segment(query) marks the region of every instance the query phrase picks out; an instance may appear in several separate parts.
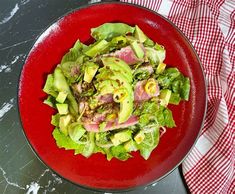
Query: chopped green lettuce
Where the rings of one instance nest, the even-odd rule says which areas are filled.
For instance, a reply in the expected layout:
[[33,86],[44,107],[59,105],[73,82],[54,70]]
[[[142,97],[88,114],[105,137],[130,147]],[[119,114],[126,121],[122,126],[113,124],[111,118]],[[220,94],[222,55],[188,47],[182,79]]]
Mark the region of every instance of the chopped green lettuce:
[[96,39],[97,40],[110,40],[115,37],[119,36],[123,36],[129,33],[133,33],[135,29],[135,28],[123,23],[106,23],[104,24],[99,26],[91,29],[91,33],[92,37]]
[[57,97],[58,93],[55,88],[54,85],[54,79],[53,74],[49,74],[47,77],[47,79],[43,89],[44,92],[54,97]]
[[78,57],[82,55],[83,54],[83,50],[87,48],[87,46],[82,43],[78,40],[77,40],[73,47],[69,50],[69,52],[64,55],[61,61],[61,65],[62,64],[66,62],[73,62],[77,61]]
[[58,128],[55,128],[52,134],[54,138],[56,141],[57,146],[60,148],[65,148],[67,150],[71,150],[75,149],[76,150],[80,150],[84,149],[84,144],[79,144],[75,142],[69,137],[62,133],[60,131]]
[[142,128],[143,127],[150,125],[154,125],[153,124],[157,127],[165,126],[170,127],[174,127],[175,125],[175,123],[173,119],[172,112],[166,107],[159,105],[159,104],[156,100],[152,99],[154,100],[146,101],[140,106],[134,112],[135,115],[139,116],[139,124]]
[[54,115],[53,114],[51,120],[51,124],[55,126],[56,127],[58,127],[59,126],[60,114],[58,113]]
[[117,145],[119,146],[115,146],[111,147],[111,152],[112,156],[120,160],[124,161],[130,158],[131,156],[126,150],[123,145]]
[[159,128],[155,128],[152,132],[145,133],[145,137],[143,141],[139,144],[136,146],[139,148],[141,156],[146,160],[150,157],[151,152],[155,149],[159,142],[159,137],[160,139],[159,132]]
[[53,108],[57,108],[56,107],[55,105],[56,101],[54,97],[49,95],[47,98],[47,99],[44,100],[43,103],[48,105],[49,106]]
[[[171,103],[173,101],[173,104],[178,104],[179,98],[177,98],[176,94],[179,94],[179,97],[184,100],[188,100],[189,99],[190,87],[190,81],[188,77],[183,76],[183,74],[176,68],[168,68],[156,78],[160,86],[165,89],[170,89],[175,95],[173,96],[171,100]],[[173,100],[173,97],[176,98]]]

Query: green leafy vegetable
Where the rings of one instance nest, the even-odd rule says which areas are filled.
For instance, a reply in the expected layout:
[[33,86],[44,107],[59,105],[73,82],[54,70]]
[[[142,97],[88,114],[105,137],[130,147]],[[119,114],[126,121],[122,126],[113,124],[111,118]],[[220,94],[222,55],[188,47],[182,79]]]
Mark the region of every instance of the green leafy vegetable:
[[159,128],[155,128],[152,132],[145,133],[145,137],[143,141],[138,145],[137,145],[140,151],[140,153],[146,161],[150,156],[151,152],[155,149],[159,142]]
[[[175,94],[179,94],[179,97],[184,100],[188,100],[189,99],[190,87],[190,82],[189,78],[183,76],[183,74],[179,72],[180,71],[176,68],[167,68],[163,73],[158,76],[157,80],[160,86],[165,89],[169,89]],[[179,99],[178,97],[177,101],[173,101],[173,104],[178,104]],[[173,96],[176,100],[176,95],[173,95],[171,101],[173,100]]]
[[87,46],[82,43],[78,40],[77,40],[75,44],[69,51],[69,52],[64,55],[61,61],[61,65],[62,64],[66,62],[73,62],[77,61],[78,57],[82,55],[83,54],[83,50],[87,48]]
[[123,36],[129,33],[133,33],[135,29],[135,28],[123,23],[106,23],[96,28],[92,28],[91,31],[91,35],[97,40],[110,40],[114,37],[121,36]]
[[47,77],[47,79],[43,89],[44,92],[54,97],[57,97],[58,92],[56,92],[56,89],[54,87],[54,78],[52,74],[49,74]]
[[65,148],[67,150],[75,149],[76,150],[83,150],[84,148],[84,144],[79,144],[75,142],[69,137],[60,132],[61,131],[57,128],[55,128],[52,134],[54,138],[56,141],[57,146],[60,148]]
[[141,127],[144,127],[149,125],[153,125],[153,124],[157,127],[165,126],[170,127],[174,127],[175,125],[172,115],[171,111],[167,108],[163,106],[159,105],[158,101],[153,99],[150,101],[145,101],[141,106],[137,108],[134,112],[135,115],[139,116],[139,123]]
[[111,153],[113,156],[114,157],[120,160],[124,161],[130,158],[131,156],[126,150],[123,145],[117,145],[119,146],[115,146],[111,147]]
[[43,103],[46,104],[51,107],[54,108],[56,107],[55,104],[56,103],[55,98],[49,95],[47,98],[47,99],[44,100]]
[[53,114],[51,120],[51,124],[55,126],[55,127],[59,127],[60,114],[58,113],[54,115]]

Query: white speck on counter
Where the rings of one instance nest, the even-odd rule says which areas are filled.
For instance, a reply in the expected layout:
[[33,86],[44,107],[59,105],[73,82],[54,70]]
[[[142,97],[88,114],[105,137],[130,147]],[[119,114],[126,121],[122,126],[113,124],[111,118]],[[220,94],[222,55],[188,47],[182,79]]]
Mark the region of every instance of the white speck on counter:
[[57,184],[61,184],[62,183],[62,179],[57,176],[57,175],[52,173],[53,178],[54,178],[57,183]]
[[15,64],[13,63],[17,62],[18,58],[19,59],[21,55],[16,55],[18,56],[15,56],[11,62],[9,63],[11,64]]
[[87,2],[89,3],[87,4],[93,4],[94,3],[101,2],[101,0],[91,0]]
[[8,68],[8,66],[4,64],[5,65],[0,65],[0,72],[1,72]]
[[[49,192],[50,193],[56,190],[55,187],[56,185],[61,184],[62,184],[62,179],[57,176],[57,175],[53,173],[48,169],[44,170],[40,176],[35,180],[30,183],[24,187],[25,186],[20,186],[18,183],[10,181],[10,180],[6,175],[6,173],[2,167],[0,165],[0,174],[2,171],[3,178],[5,179],[1,180],[1,183],[5,181],[6,183],[4,194],[9,185],[25,191],[26,193],[27,194],[38,194],[39,192],[45,194]],[[52,177],[51,178],[48,182],[47,185],[44,185],[40,184],[41,180],[48,172],[49,174],[47,175]]]
[[2,103],[4,104],[0,107],[0,121],[1,121],[3,116],[9,111],[11,111],[9,110],[13,107],[14,99],[13,97],[12,100],[11,98],[9,102]]
[[39,189],[40,189],[40,185],[36,182],[32,182],[29,187],[27,184],[26,189],[27,189],[27,193],[25,194],[37,194]]
[[3,175],[5,182],[6,180],[7,185],[10,185],[16,187],[20,189],[25,190],[25,188],[21,186],[16,183],[9,181],[8,177],[6,177],[6,173],[2,167],[0,167],[1,172],[2,170],[2,175]]
[[27,4],[30,0],[21,0],[20,4],[23,5]]
[[159,183],[157,182],[152,184],[153,187],[157,185]]
[[9,64],[6,64],[6,63],[0,66],[0,73],[4,71],[6,73],[8,73],[12,71],[12,65],[14,65],[21,57],[22,59],[22,60],[27,56],[23,54],[18,54],[20,55],[13,56],[13,58]]
[[16,13],[19,9],[18,2],[13,9],[11,11],[9,16],[4,17],[2,21],[0,21],[0,24],[3,24],[9,21]]
[[48,172],[49,172],[49,169],[47,169],[38,177],[37,182],[39,182],[44,175]]

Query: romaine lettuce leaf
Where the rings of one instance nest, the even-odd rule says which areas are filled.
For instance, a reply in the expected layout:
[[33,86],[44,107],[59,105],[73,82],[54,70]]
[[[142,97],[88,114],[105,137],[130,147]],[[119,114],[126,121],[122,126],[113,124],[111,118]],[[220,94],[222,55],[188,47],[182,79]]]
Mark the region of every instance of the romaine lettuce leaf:
[[188,77],[185,77],[182,82],[183,82],[180,89],[180,94],[181,98],[185,100],[189,100],[190,86],[190,81]]
[[165,50],[162,46],[159,45],[156,47],[157,46],[153,47],[145,47],[146,53],[146,55],[149,60],[151,64],[155,65],[161,63],[165,60],[166,51]]
[[117,145],[119,146],[115,146],[111,147],[111,152],[112,156],[120,160],[124,161],[131,157],[131,156],[126,150],[123,145]]
[[171,96],[169,101],[169,105],[170,104],[178,105],[180,103],[181,99],[179,94],[177,93],[173,93],[172,91]]
[[53,74],[49,74],[47,77],[47,79],[43,89],[44,92],[56,98],[58,93],[56,90],[56,88],[54,86],[54,79]]
[[[165,89],[170,89],[175,95],[171,98],[171,102],[173,102],[173,104],[177,104],[179,103],[179,97],[180,97],[180,99],[187,100],[189,99],[190,87],[190,82],[189,78],[184,76],[177,68],[167,68],[162,74],[158,75],[157,80],[160,86]],[[177,94],[180,96],[178,97]],[[174,96],[174,101],[173,99]]]
[[56,141],[57,146],[60,148],[65,148],[67,150],[73,150],[71,149],[79,150],[83,150],[84,148],[84,144],[79,144],[75,142],[69,137],[60,132],[61,131],[57,128],[55,128],[52,134],[54,138]]
[[51,124],[55,126],[56,127],[58,127],[59,126],[60,114],[58,113],[54,115],[53,114],[51,120]]
[[141,156],[146,160],[148,159],[152,151],[155,149],[159,142],[159,128],[155,128],[152,132],[146,133],[145,132],[145,137],[143,141],[139,144],[137,144],[138,149],[139,148]]
[[83,149],[77,149],[75,153],[77,154],[79,153],[83,155],[83,156],[89,158],[87,157],[91,156],[94,151],[95,147],[95,134],[93,132],[89,132],[88,135],[88,140],[87,144],[84,145]]
[[151,124],[151,125],[153,124],[159,127],[164,126],[170,127],[174,127],[175,125],[175,123],[173,119],[172,112],[166,107],[159,105],[157,101],[152,99],[152,100],[144,102],[140,107],[136,108],[134,112],[135,115],[139,116],[139,125],[142,127],[144,127]]
[[135,29],[135,28],[123,23],[106,23],[104,24],[99,26],[91,29],[91,33],[92,37],[96,39],[97,40],[110,40],[115,37],[119,36],[123,36],[129,33],[133,33]]
[[56,101],[54,97],[50,95],[47,97],[48,98],[44,100],[43,103],[48,105],[49,106],[53,108],[56,108],[56,104],[55,106]]
[[62,64],[66,62],[71,62],[71,61],[75,62],[78,58],[80,56],[83,54],[83,50],[87,48],[88,47],[79,41],[81,40],[77,40],[73,47],[64,55],[61,61],[61,65]]

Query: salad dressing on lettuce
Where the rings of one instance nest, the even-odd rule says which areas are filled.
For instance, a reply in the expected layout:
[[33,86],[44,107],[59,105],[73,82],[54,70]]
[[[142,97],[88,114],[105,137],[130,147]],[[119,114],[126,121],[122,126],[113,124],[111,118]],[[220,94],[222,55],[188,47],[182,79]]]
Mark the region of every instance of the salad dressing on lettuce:
[[48,75],[43,91],[49,95],[44,103],[58,110],[58,114],[52,115],[51,123],[55,128],[53,132],[53,136],[58,147],[68,150],[74,150],[76,154],[81,154],[86,157],[98,152],[106,155],[107,160],[114,158],[125,161],[132,156],[130,152],[139,151],[142,157],[147,160],[152,152],[158,145],[162,129],[176,127],[171,110],[167,106],[170,104],[178,105],[181,100],[189,100],[190,86],[190,80],[186,77],[176,68],[168,67],[164,62],[166,54],[164,47],[154,42],[148,37],[144,33],[137,25],[133,27],[123,23],[106,23],[102,25],[91,29],[91,34],[95,41],[92,45],[86,45],[77,40],[73,47],[64,55],[60,63],[55,69],[53,73]]

